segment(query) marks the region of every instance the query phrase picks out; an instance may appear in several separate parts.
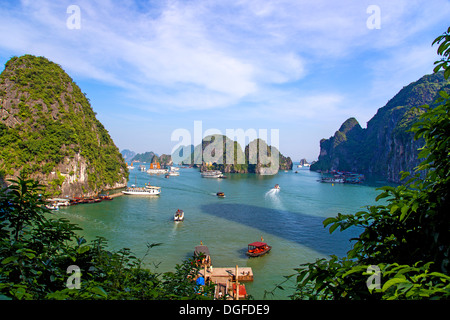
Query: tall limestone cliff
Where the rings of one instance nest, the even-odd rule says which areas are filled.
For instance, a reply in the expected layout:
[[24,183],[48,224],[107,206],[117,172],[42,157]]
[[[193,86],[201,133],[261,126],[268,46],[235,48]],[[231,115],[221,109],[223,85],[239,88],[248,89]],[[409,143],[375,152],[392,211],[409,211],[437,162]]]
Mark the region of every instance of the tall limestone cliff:
[[5,65],[5,69],[0,76],[0,175],[4,181],[9,178],[17,176],[23,171],[30,177],[38,180],[47,187],[47,191],[53,195],[64,196],[91,196],[103,190],[127,186],[128,171],[122,156],[105,128],[96,118],[89,101],[80,89],[61,67],[43,57],[25,56],[11,58]]
[[352,171],[379,176],[393,182],[400,182],[400,171],[406,171],[413,172],[415,167],[421,162],[417,158],[419,148],[423,146],[423,140],[414,140],[414,134],[408,131],[423,111],[415,108],[425,104],[433,105],[440,90],[450,90],[450,81],[445,80],[442,73],[427,75],[403,88],[383,107],[378,110],[376,114],[367,124],[367,128],[363,130],[355,118],[351,118],[345,121],[340,128],[331,138],[320,140],[320,152],[318,161],[311,166],[311,170],[337,170]]

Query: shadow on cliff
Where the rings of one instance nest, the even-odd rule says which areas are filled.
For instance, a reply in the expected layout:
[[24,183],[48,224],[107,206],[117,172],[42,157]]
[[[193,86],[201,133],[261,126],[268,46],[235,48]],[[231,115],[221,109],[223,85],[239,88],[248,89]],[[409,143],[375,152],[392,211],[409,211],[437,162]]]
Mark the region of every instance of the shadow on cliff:
[[[353,229],[345,230],[343,233],[338,230],[330,234],[328,228],[324,228],[323,223],[324,217],[317,217],[306,214],[242,204],[207,204],[201,206],[202,211],[208,214],[235,222],[261,230],[261,235],[267,238],[267,234],[271,234],[310,248],[322,254],[327,255],[335,254],[340,257],[346,255],[346,253],[351,247],[350,238],[358,236],[361,230]],[[259,239],[249,239],[249,241],[254,241]]]

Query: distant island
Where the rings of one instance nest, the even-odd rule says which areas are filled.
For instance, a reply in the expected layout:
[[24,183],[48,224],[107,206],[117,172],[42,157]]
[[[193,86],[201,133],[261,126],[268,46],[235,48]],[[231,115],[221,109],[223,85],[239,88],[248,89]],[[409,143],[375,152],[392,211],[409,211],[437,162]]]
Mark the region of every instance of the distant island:
[[134,158],[136,154],[137,153],[128,149],[125,149],[121,151],[121,153],[123,157],[126,162],[132,161],[133,157]]
[[43,57],[25,55],[20,57],[14,57],[9,60],[0,76],[0,182],[4,185],[6,180],[17,176],[22,173],[44,184],[48,193],[55,196],[66,197],[94,196],[101,191],[127,186],[128,171],[123,158],[108,132],[96,117],[88,99],[78,86],[60,66]]
[[[276,147],[272,150],[279,155],[279,165],[273,170],[269,170],[271,166],[269,161],[264,162],[261,158],[257,157],[260,152],[259,148],[262,148],[261,153],[270,157],[272,148],[263,140],[256,139],[248,144],[243,150],[237,141],[233,141],[225,135],[212,135],[204,138],[202,144],[195,147],[193,145],[187,146],[181,146],[170,155],[164,155],[159,156],[152,151],[138,154],[127,149],[122,150],[122,154],[125,158],[128,154],[127,163],[135,162],[158,163],[162,166],[170,166],[174,164],[173,159],[183,159],[177,164],[191,166],[200,168],[200,171],[213,170],[219,170],[224,173],[244,173],[267,174],[274,174],[281,170],[291,170],[293,166],[291,158],[283,156]],[[232,163],[228,163],[231,158],[230,150],[227,150],[227,146],[234,146],[233,157]],[[214,146],[215,141],[220,138],[222,141],[222,147]],[[204,159],[203,156],[207,156],[209,152],[215,160]],[[256,150],[255,154],[250,153],[251,150]],[[133,154],[133,157],[128,156]],[[216,151],[215,147],[218,147]]]
[[379,109],[376,114],[367,124],[367,128],[363,129],[355,118],[350,118],[345,121],[332,137],[320,140],[320,153],[317,161],[311,165],[310,169],[317,171],[335,170],[352,171],[381,177],[392,182],[400,182],[400,171],[406,171],[413,172],[415,167],[420,163],[418,156],[419,150],[424,144],[422,139],[414,140],[413,135],[409,130],[423,110],[415,108],[425,104],[435,105],[439,90],[450,92],[450,81],[444,79],[443,71],[435,74],[427,75],[403,88],[383,107]]
[[141,153],[136,153],[127,149],[125,149],[121,151],[122,155],[127,162],[128,163],[138,162],[143,163],[158,163],[163,167],[165,167],[173,165],[173,163],[171,155],[162,154],[161,156],[160,156],[152,151]]
[[[270,146],[262,139],[256,139],[252,141],[243,149],[237,141],[234,141],[224,135],[211,135],[203,138],[202,143],[193,148],[190,154],[185,157],[182,164],[199,166],[201,171],[212,170],[219,170],[225,173],[238,173],[275,174],[280,170],[291,170],[293,166],[292,159],[281,154],[277,148]],[[272,159],[272,152],[279,155],[278,159]],[[222,145],[216,143],[216,141],[222,141]],[[176,152],[180,152],[184,148],[179,148]],[[205,156],[210,159],[205,160]],[[180,158],[179,154],[175,155]],[[277,161],[278,165],[274,166]]]

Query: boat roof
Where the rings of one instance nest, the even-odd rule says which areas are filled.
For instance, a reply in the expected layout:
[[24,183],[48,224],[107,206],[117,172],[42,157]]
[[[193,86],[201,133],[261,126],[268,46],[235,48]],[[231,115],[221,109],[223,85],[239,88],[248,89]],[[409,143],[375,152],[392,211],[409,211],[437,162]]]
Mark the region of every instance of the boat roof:
[[71,199],[59,198],[50,198],[52,199],[48,199],[45,201],[56,202],[69,202],[70,200]]
[[255,241],[257,242],[254,242],[247,245],[252,246],[259,247],[267,245],[267,243],[261,242]]
[[208,256],[210,255],[208,247],[203,245],[199,245],[201,246],[196,246],[195,248],[194,255],[197,255],[204,254]]

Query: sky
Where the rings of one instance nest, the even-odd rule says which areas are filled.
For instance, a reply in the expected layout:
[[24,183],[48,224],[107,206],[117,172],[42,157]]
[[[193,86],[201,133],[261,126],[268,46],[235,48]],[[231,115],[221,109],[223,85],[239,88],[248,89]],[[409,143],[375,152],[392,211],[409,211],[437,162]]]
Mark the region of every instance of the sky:
[[[18,1],[0,0],[0,72],[11,57],[26,54],[43,56],[60,65],[80,87],[90,100],[92,107],[120,150],[129,149],[139,153],[150,151],[169,154],[181,141],[171,137],[178,128],[191,134],[183,142],[199,140],[198,136],[215,129],[224,134],[229,130],[266,130],[270,134],[278,129],[278,141],[272,142],[279,146],[280,152],[296,161],[305,158],[311,161],[318,158],[320,139],[331,137],[346,119],[354,116],[362,126],[403,87],[432,72],[437,48],[431,46],[432,41],[450,26],[450,0],[344,0],[338,1],[326,0],[178,0],[123,1],[103,0],[28,0]],[[201,131],[195,129],[195,123],[201,123]]]

